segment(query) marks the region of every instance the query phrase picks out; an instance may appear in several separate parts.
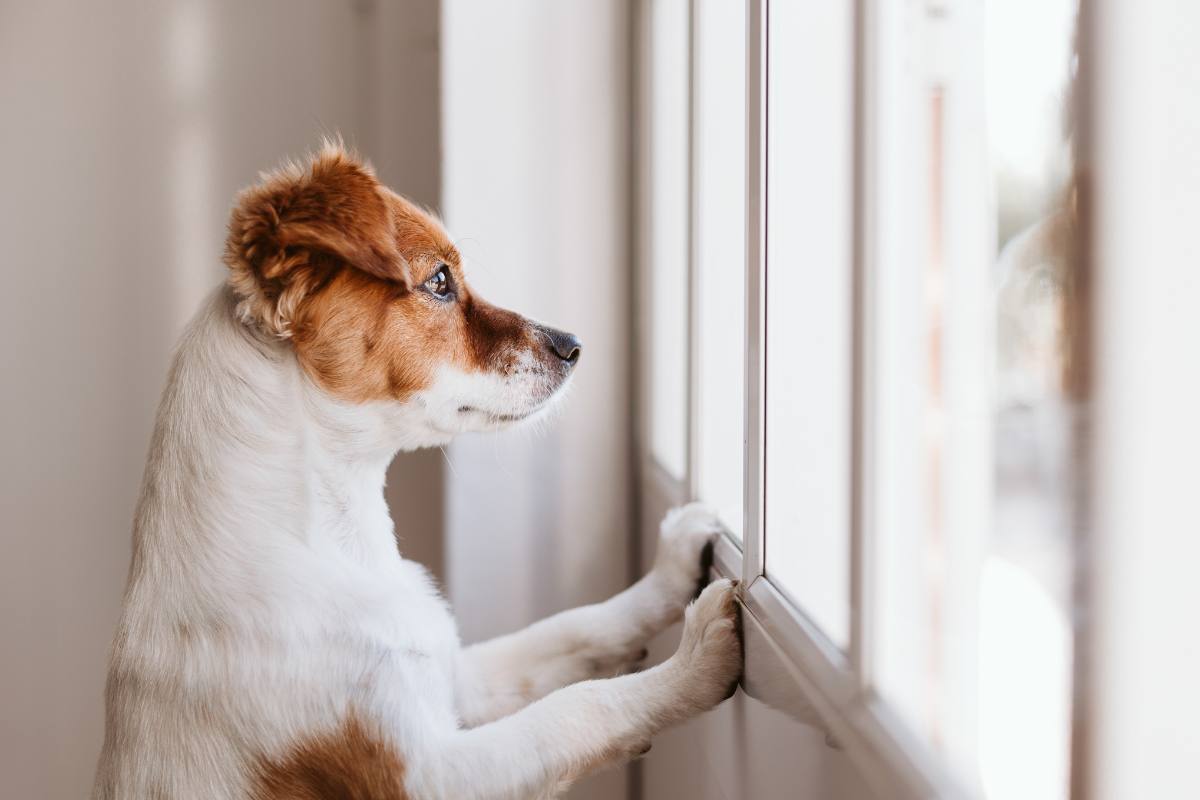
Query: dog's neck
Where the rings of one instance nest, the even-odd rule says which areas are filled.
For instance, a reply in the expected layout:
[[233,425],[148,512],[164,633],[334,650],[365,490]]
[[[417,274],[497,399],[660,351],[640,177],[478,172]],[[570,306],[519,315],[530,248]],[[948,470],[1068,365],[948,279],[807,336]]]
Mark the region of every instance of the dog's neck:
[[273,552],[298,542],[372,566],[398,560],[393,526],[382,492],[386,467],[403,442],[397,439],[394,410],[338,403],[313,384],[300,367],[287,343],[261,337],[236,319],[229,290],[221,290],[208,301],[183,338],[162,401],[136,521],[135,564],[157,556],[203,558],[205,553]]

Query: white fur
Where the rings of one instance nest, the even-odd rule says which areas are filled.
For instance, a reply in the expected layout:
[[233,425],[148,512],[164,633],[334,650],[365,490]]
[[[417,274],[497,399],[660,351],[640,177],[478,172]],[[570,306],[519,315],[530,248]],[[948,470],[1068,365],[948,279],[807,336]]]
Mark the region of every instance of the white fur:
[[717,704],[740,670],[740,654],[732,619],[733,587],[726,581],[710,586],[689,612],[682,645],[669,661],[640,673],[587,681],[626,670],[650,637],[678,618],[699,577],[698,554],[715,530],[713,515],[695,506],[666,519],[656,567],[636,585],[604,603],[565,612],[515,634],[463,649],[448,609],[423,567],[400,557],[382,490],[384,471],[396,450],[441,444],[460,431],[502,427],[506,418],[540,413],[554,398],[532,371],[504,377],[446,373],[411,402],[352,405],[334,400],[306,378],[287,343],[259,336],[237,319],[230,290],[215,292],[181,342],[162,401],[134,526],[134,558],[109,673],[107,730],[93,798],[245,798],[258,757],[280,758],[299,740],[335,730],[351,709],[379,728],[403,758],[409,798],[546,798],[601,762],[635,755],[659,729]]

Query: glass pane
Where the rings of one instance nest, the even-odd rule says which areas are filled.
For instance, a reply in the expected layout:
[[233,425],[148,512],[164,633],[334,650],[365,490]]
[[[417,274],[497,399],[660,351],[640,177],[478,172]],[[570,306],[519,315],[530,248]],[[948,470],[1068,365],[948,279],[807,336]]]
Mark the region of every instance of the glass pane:
[[687,279],[688,237],[688,99],[689,17],[687,0],[655,0],[652,10],[651,77],[651,242],[652,270],[650,278],[650,441],[651,451],[664,469],[680,480],[686,475],[688,294]]
[[700,0],[695,3],[695,90],[696,292],[698,364],[697,387],[697,488],[701,498],[715,506],[732,532],[740,537],[743,521],[745,224],[746,162],[745,131],[745,10],[742,4],[715,0]]
[[1074,222],[1070,123],[1075,0],[1014,0],[992,3],[958,1],[933,4],[880,4],[877,24],[877,183],[872,194],[878,225],[874,253],[872,510],[877,548],[875,675],[879,691],[964,779],[992,798],[1068,797],[1071,697],[1072,445],[1075,412],[1070,333]]
[[765,571],[835,643],[843,647],[849,638],[850,466],[851,432],[852,330],[853,94],[852,5],[839,3],[773,3],[769,28],[767,231],[767,403]]

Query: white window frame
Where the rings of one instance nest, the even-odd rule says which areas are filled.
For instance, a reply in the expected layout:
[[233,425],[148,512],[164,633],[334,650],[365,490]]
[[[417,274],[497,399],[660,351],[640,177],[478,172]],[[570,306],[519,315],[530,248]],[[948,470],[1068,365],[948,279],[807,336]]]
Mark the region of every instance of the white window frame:
[[[747,330],[745,495],[744,548],[739,571],[734,543],[724,538],[715,561],[716,571],[739,576],[745,585],[744,609],[808,685],[795,687],[816,709],[832,737],[882,796],[899,797],[961,796],[965,794],[926,746],[905,727],[870,690],[867,630],[872,549],[865,540],[870,530],[865,523],[867,484],[865,423],[870,374],[869,286],[870,246],[869,205],[862,201],[870,167],[866,138],[869,125],[865,102],[867,63],[873,49],[866,45],[868,0],[857,0],[854,10],[854,94],[852,294],[852,380],[850,562],[850,638],[844,653],[810,619],[766,577],[764,528],[765,484],[766,287],[770,276],[767,261],[767,55],[770,0],[753,0],[748,4],[747,83],[748,154],[746,308]],[[757,665],[747,661],[748,685],[752,689]],[[748,648],[748,659],[759,651]]]
[[[747,99],[746,410],[743,535],[741,542],[723,535],[714,550],[714,574],[742,580],[747,657],[744,689],[773,707],[809,707],[818,714],[815,720],[881,796],[892,798],[973,797],[979,788],[964,785],[933,750],[872,689],[870,652],[872,613],[871,475],[869,422],[872,393],[873,260],[877,255],[872,204],[864,201],[874,183],[875,153],[873,103],[876,46],[872,21],[878,0],[855,0],[853,9],[854,119],[853,167],[852,384],[850,559],[850,635],[846,650],[839,649],[792,601],[766,578],[764,558],[765,331],[767,227],[766,156],[767,50],[770,0],[747,2]],[[697,497],[696,397],[699,354],[696,347],[696,258],[695,57],[696,19],[694,3],[689,3],[688,136],[689,185],[688,310],[689,317],[686,474],[679,480],[662,469],[650,450],[646,414],[640,414],[639,451],[643,563],[649,557],[659,520],[667,508]],[[640,296],[648,298],[651,178],[647,169],[647,126],[653,124],[648,67],[640,71],[641,164],[637,179],[641,199],[639,253],[645,269],[638,269]],[[640,62],[649,66],[649,12],[640,19]],[[649,408],[648,364],[640,365],[640,409]],[[640,305],[641,332],[649,330],[650,302]],[[788,697],[780,697],[780,673],[794,678]]]

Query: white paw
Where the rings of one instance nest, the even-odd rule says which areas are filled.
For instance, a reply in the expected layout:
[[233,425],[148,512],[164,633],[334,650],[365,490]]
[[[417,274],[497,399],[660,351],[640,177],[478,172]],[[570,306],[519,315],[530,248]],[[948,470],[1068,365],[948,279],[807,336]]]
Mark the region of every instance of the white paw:
[[677,596],[676,601],[682,604],[691,599],[702,577],[701,555],[706,545],[715,540],[722,528],[715,511],[702,503],[693,503],[670,510],[662,520],[654,569]]
[[737,584],[726,578],[711,583],[686,610],[682,639],[672,662],[680,670],[685,700],[700,710],[711,708],[731,695],[741,674],[743,661],[743,651],[738,622]]

